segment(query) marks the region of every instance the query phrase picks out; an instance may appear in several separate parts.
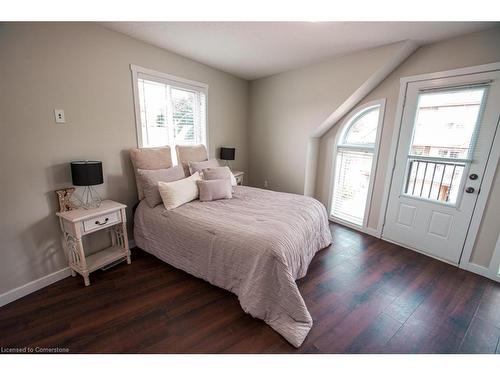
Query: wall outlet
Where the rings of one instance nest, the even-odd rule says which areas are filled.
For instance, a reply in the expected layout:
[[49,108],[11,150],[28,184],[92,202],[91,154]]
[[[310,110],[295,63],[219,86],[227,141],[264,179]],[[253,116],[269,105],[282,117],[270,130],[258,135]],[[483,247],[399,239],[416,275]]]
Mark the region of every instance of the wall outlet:
[[64,110],[60,109],[54,109],[55,121],[57,123],[66,123],[65,115]]
[[268,188],[268,181],[266,180],[264,180],[264,188]]

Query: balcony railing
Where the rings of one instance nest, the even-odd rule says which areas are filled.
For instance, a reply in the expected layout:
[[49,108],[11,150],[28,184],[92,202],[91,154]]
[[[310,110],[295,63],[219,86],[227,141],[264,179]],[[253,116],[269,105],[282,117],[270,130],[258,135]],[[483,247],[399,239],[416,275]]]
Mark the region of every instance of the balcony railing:
[[457,197],[466,163],[462,162],[443,162],[413,159],[409,159],[408,173],[404,192],[409,195],[426,199],[450,203],[456,203]]

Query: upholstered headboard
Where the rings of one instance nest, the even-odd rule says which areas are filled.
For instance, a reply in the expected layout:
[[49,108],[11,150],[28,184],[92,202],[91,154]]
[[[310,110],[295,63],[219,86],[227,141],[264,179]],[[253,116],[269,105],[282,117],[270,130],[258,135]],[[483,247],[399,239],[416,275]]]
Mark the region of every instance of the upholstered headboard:
[[176,145],[176,152],[179,165],[182,165],[185,175],[188,176],[190,175],[188,162],[192,161],[196,162],[208,160],[208,154],[205,146],[201,144],[197,145],[191,146],[186,146]]
[[152,170],[172,167],[171,151],[169,145],[164,147],[154,148],[135,148],[130,150],[130,155],[134,170],[138,192],[139,201],[144,198],[142,187],[139,183],[137,176],[137,169],[143,169]]

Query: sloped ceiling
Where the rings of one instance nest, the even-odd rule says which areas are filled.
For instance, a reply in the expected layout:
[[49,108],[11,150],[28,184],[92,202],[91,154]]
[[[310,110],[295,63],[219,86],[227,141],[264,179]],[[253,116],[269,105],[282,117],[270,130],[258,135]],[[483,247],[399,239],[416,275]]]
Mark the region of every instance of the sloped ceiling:
[[248,80],[260,78],[326,60],[338,56],[362,50],[405,40],[412,40],[421,45],[488,28],[494,27],[496,23],[480,22],[105,22],[100,24],[109,29],[114,30],[150,44],[160,47]]

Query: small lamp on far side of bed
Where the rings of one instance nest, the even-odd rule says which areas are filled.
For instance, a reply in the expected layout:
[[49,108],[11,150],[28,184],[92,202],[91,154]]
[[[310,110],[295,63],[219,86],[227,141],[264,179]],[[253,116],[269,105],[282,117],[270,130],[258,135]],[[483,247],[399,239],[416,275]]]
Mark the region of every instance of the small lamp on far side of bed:
[[221,147],[220,150],[220,159],[226,161],[226,166],[230,167],[229,161],[231,160],[235,160],[235,148]]
[[95,185],[99,185],[103,183],[102,161],[73,161],[71,164],[71,169],[72,181],[74,186],[84,186],[84,191],[80,200],[81,204],[81,207],[85,209],[96,208],[100,206],[102,199],[93,187]]

